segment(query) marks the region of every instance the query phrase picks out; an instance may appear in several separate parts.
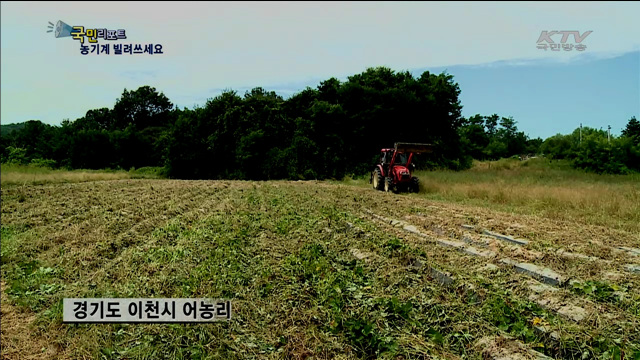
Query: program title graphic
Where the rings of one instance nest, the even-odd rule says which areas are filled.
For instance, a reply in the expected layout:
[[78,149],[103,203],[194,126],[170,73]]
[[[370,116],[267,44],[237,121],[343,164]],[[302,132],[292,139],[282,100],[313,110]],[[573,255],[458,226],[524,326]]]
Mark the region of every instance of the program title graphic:
[[[84,26],[71,26],[60,20],[55,24],[55,38],[68,37],[72,37],[72,39],[80,41],[80,53],[83,55],[93,54],[97,55],[104,54],[102,55],[145,54],[163,54],[162,45],[150,43],[148,44],[112,44],[108,43],[102,44],[98,44],[98,40],[114,41],[127,39],[125,29],[112,30],[104,28],[88,28]],[[48,32],[54,32],[54,24],[49,21]],[[85,38],[87,42],[85,45]]]

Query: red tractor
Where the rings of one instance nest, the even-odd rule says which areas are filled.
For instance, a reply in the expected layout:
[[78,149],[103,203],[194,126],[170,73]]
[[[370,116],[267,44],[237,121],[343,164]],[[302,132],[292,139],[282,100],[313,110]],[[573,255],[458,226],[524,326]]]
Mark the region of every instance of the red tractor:
[[373,184],[373,189],[382,190],[389,192],[408,191],[417,193],[419,190],[419,182],[417,177],[412,176],[415,166],[412,162],[414,154],[427,153],[432,152],[432,145],[428,144],[404,143],[396,143],[394,148],[382,149],[380,160],[371,173],[370,184]]

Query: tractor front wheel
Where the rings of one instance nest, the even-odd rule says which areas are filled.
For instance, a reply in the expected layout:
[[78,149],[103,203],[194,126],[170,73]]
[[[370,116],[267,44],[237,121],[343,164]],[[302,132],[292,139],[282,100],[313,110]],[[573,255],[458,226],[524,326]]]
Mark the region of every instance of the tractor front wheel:
[[419,191],[419,181],[417,177],[413,177],[411,180],[411,184],[410,184],[409,188],[411,192],[418,193]]
[[373,188],[377,190],[382,190],[384,185],[384,180],[380,171],[377,167],[372,173],[372,179]]
[[390,177],[386,177],[385,179],[384,186],[384,190],[385,192],[389,192],[393,191],[393,187],[392,178]]

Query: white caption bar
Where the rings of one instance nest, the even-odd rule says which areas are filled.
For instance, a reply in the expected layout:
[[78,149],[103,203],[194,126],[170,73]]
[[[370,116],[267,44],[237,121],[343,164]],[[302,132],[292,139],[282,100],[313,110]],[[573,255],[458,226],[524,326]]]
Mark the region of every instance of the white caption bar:
[[173,298],[63,298],[63,323],[103,323],[110,322],[133,323],[193,323],[212,322],[231,319],[231,304],[229,300],[215,299]]

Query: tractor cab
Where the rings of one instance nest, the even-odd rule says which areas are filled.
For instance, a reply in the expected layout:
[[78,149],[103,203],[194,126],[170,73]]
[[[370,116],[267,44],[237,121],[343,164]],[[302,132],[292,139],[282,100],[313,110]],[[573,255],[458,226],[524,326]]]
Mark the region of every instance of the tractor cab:
[[381,151],[380,164],[385,168],[385,172],[390,171],[389,167],[390,165],[408,167],[409,163],[410,156],[406,153],[402,152],[398,152],[394,149],[382,149]]
[[[410,157],[405,153],[399,153],[401,152],[396,153],[395,149],[382,149],[381,151],[380,164],[387,165],[387,166],[391,164],[392,160],[394,165],[399,165],[406,166]],[[394,160],[394,158],[394,152],[396,156]]]
[[404,153],[397,153],[394,161],[394,165],[403,166],[407,167],[408,163],[408,155]]
[[381,152],[380,163],[385,165],[389,165],[390,164],[393,157],[393,154],[394,150],[392,149],[382,149]]

